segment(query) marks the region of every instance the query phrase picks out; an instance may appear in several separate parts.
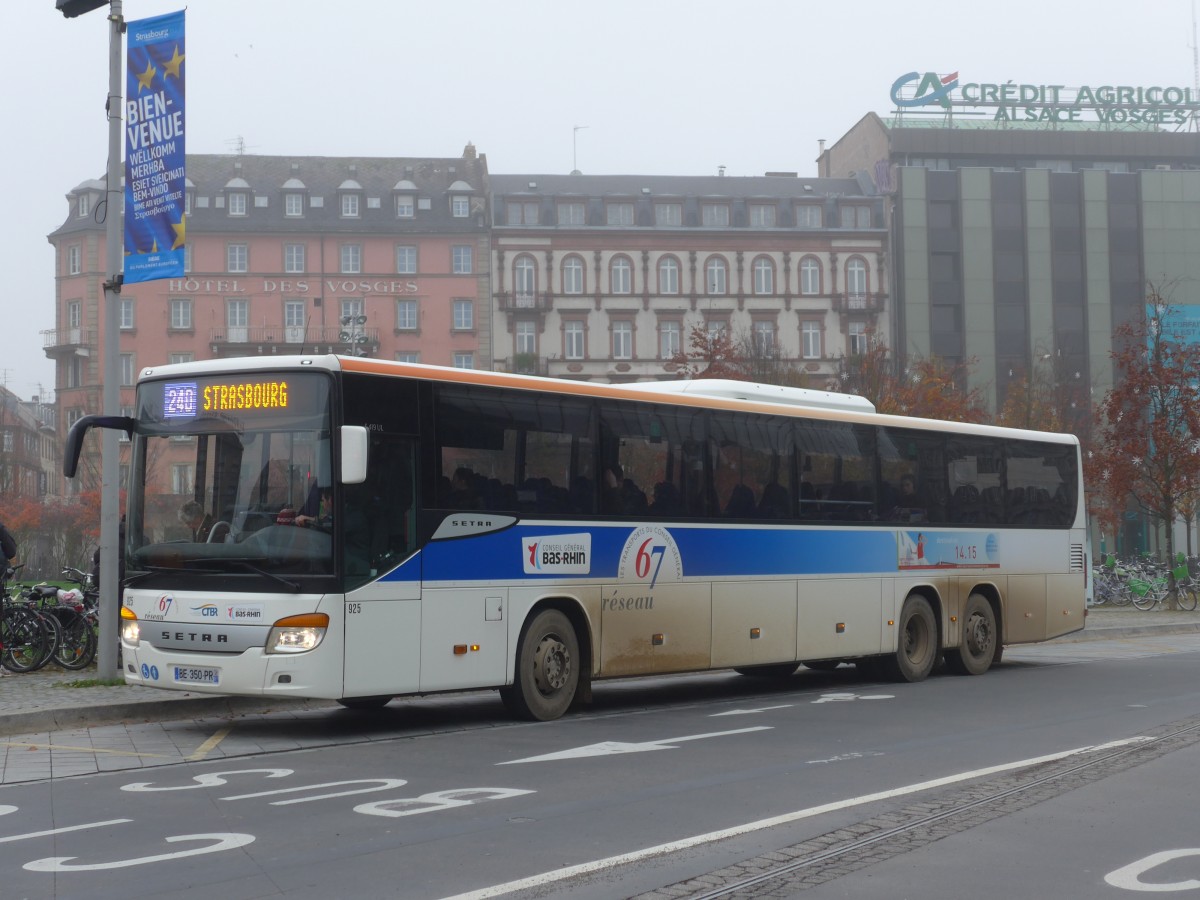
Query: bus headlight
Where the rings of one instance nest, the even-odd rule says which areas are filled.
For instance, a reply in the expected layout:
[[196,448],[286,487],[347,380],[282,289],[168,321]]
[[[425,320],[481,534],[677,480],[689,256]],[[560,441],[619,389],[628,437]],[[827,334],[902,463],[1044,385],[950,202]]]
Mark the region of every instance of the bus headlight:
[[324,638],[329,622],[329,617],[325,614],[314,613],[288,617],[275,622],[269,634],[266,644],[266,653],[273,654],[299,653],[309,651],[317,647]]
[[140,625],[134,612],[123,605],[120,609],[120,634],[122,642],[128,646],[136,648],[140,641]]

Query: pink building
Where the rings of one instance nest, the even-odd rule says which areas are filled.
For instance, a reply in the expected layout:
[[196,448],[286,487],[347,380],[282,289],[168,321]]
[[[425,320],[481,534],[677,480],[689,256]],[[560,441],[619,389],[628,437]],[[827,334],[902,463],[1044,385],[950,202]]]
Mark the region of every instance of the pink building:
[[[315,352],[352,353],[445,365],[491,368],[487,161],[469,144],[461,158],[350,158],[201,155],[188,156],[185,276],[124,286],[120,295],[121,407],[131,412],[137,373],[146,366],[216,357]],[[94,213],[104,199],[104,182],[88,180],[69,193],[69,218],[48,238],[57,250],[56,328],[44,332],[45,352],[56,361],[60,429],[64,430],[82,415],[102,409],[105,225]]]

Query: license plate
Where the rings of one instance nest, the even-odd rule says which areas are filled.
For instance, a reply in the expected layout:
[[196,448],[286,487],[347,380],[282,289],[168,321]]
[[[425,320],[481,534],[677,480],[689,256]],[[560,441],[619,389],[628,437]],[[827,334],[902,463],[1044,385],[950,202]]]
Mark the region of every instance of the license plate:
[[174,681],[179,682],[211,684],[215,685],[219,683],[219,669],[207,667],[174,666]]

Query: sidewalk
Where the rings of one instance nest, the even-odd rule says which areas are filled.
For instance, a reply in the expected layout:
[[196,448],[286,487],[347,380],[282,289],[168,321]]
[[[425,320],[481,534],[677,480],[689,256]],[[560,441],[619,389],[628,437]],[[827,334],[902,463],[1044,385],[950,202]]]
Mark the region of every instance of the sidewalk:
[[[132,685],[74,687],[79,682],[95,678],[95,669],[68,673],[51,664],[39,672],[0,678],[0,736],[87,727],[99,725],[262,714],[275,711],[335,707],[332,701],[234,697],[167,691]],[[1118,608],[1104,606],[1090,610],[1085,631],[1059,638],[1057,642],[1115,639],[1144,635],[1200,632],[1200,612],[1140,611],[1130,606]]]

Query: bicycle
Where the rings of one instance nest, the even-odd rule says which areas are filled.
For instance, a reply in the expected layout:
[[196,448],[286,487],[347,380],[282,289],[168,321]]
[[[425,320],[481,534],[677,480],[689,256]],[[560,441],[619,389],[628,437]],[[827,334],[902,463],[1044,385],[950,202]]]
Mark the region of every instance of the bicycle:
[[65,567],[61,572],[67,579],[79,585],[79,589],[58,593],[59,604],[52,610],[62,626],[62,636],[53,660],[60,666],[69,670],[79,670],[87,668],[95,658],[98,647],[98,593],[93,584],[92,576],[72,567]]
[[32,671],[46,658],[50,639],[48,631],[34,611],[28,607],[16,603],[10,592],[9,583],[19,566],[7,568],[0,576],[0,665],[12,672],[21,673]]

